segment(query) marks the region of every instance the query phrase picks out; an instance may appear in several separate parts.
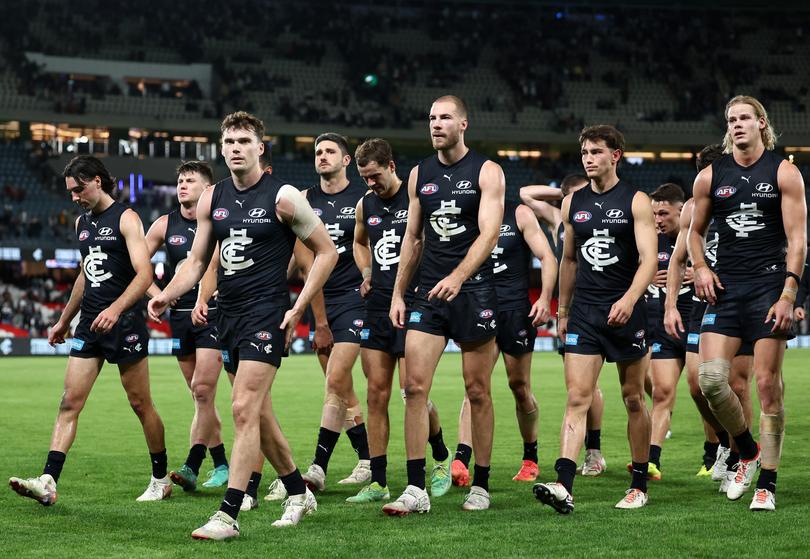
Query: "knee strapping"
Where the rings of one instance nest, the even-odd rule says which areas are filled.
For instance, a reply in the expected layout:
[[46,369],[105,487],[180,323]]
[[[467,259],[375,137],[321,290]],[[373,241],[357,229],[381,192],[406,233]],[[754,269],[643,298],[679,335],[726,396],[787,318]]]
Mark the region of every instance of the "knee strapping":
[[731,395],[731,389],[729,383],[730,362],[724,359],[713,359],[699,364],[699,385],[702,392],[707,399],[711,402],[714,398],[723,399]]
[[760,433],[761,461],[763,469],[777,470],[781,457],[782,445],[784,437],[785,421],[784,410],[780,410],[777,414],[770,414],[760,413]]
[[359,403],[353,406],[346,408],[344,421],[347,429],[349,429],[363,422],[362,411],[360,404]]

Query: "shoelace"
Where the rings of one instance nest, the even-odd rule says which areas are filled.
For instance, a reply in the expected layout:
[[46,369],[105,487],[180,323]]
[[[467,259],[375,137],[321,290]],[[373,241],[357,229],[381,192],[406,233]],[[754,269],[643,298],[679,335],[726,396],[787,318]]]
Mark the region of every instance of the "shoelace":
[[761,504],[765,503],[767,500],[768,495],[766,490],[762,489],[757,489],[755,493],[755,497],[754,497],[757,502]]
[[748,464],[742,461],[738,465],[737,473],[734,479],[735,483],[742,483],[746,474],[748,468]]
[[640,492],[637,490],[630,490],[627,494],[625,498],[626,503],[633,503]]

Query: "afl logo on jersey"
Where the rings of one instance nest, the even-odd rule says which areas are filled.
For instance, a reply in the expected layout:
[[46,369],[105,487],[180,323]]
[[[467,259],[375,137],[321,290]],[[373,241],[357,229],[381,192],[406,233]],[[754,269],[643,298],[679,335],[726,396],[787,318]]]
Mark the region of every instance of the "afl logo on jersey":
[[228,217],[229,213],[229,211],[225,208],[216,208],[212,213],[212,218],[215,220],[222,220]]
[[483,319],[488,319],[494,316],[494,311],[490,309],[485,309],[479,313],[479,317]]
[[737,189],[733,186],[720,186],[715,192],[715,196],[722,198],[728,198],[732,196],[736,193]]
[[371,215],[367,220],[368,225],[370,226],[374,226],[378,225],[382,222],[382,218],[376,215]]
[[112,228],[108,227],[102,227],[102,228],[98,230],[98,234],[102,236],[108,236],[112,234]]
[[323,212],[322,211],[321,209],[317,208],[313,208],[313,212],[314,212],[316,216],[321,217]]
[[265,341],[272,339],[272,335],[269,332],[265,331],[260,331],[255,334],[255,337],[260,340]]
[[665,252],[659,252],[658,255],[658,261],[660,262],[664,262],[668,261],[670,257],[669,253]]
[[128,343],[133,343],[138,341],[140,337],[136,334],[131,334],[127,336],[126,335],[125,341]]
[[437,192],[438,192],[439,189],[437,185],[432,183],[427,183],[421,187],[420,192],[425,195],[431,195]]
[[759,192],[764,193],[768,193],[773,192],[774,188],[771,184],[767,183],[758,183],[755,187],[755,189]]
[[259,218],[264,217],[267,213],[266,209],[260,208],[252,208],[248,213],[248,215],[252,218]]
[[456,187],[458,189],[464,190],[469,189],[472,185],[471,181],[466,180],[462,180],[462,181],[457,182]]
[[82,241],[86,240],[89,236],[90,234],[88,230],[82,230],[79,235],[79,240]]
[[168,243],[175,246],[185,244],[187,241],[186,237],[185,237],[181,235],[173,235],[168,239]]
[[592,218],[592,214],[587,211],[579,211],[574,215],[573,220],[578,223],[583,223],[588,221]]

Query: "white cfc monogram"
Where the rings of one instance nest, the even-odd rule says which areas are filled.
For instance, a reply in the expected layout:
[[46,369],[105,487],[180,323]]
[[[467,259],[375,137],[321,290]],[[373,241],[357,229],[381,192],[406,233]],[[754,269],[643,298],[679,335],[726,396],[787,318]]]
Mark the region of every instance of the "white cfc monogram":
[[615,238],[609,235],[609,229],[593,229],[593,236],[585,242],[581,248],[581,253],[588,263],[590,263],[593,271],[603,271],[605,267],[618,262],[618,256],[611,256],[609,251],[611,246],[615,243]]
[[380,265],[380,270],[385,271],[390,270],[391,266],[399,263],[400,259],[400,255],[396,249],[401,240],[401,236],[397,235],[395,229],[391,229],[383,232],[383,236],[376,243],[374,249],[374,255],[376,260]]
[[247,246],[253,242],[253,239],[247,236],[245,228],[239,229],[230,228],[230,236],[223,241],[220,251],[221,265],[225,270],[224,275],[228,276],[252,266],[254,262],[252,258],[247,260],[240,254]]
[[726,218],[727,225],[736,231],[736,237],[748,237],[750,232],[760,230],[765,227],[765,223],[759,223],[757,219],[763,216],[763,212],[759,210],[756,203],[741,203],[739,210],[733,213]]
[[99,287],[102,282],[112,277],[112,273],[105,271],[102,266],[104,260],[108,258],[107,254],[103,252],[99,245],[94,247],[89,247],[89,253],[85,259],[83,266],[85,275],[90,281],[91,287]]
[[508,268],[507,264],[500,261],[498,257],[503,254],[504,250],[503,248],[496,245],[491,254],[491,258],[495,260],[494,265],[493,273],[497,274],[507,269]]
[[466,226],[457,224],[453,217],[461,214],[461,208],[456,207],[455,200],[450,201],[441,201],[441,207],[433,212],[430,217],[430,224],[434,231],[439,235],[440,241],[449,241],[451,236],[466,232]]
[[346,231],[342,229],[340,229],[339,224],[336,223],[332,224],[325,224],[326,229],[330,237],[335,244],[337,249],[337,253],[340,254],[344,253],[346,250],[346,246],[337,246],[341,238],[345,235]]

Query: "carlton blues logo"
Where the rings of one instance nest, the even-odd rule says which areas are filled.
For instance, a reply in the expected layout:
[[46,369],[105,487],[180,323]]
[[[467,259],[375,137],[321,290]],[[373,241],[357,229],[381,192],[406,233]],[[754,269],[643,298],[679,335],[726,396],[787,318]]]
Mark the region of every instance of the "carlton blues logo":
[[371,215],[367,220],[368,225],[370,226],[374,226],[378,225],[382,222],[382,218],[376,215]]
[[574,215],[573,220],[578,223],[583,223],[588,221],[592,218],[592,214],[587,211],[579,211]]
[[168,243],[175,246],[184,244],[187,242],[187,238],[181,235],[173,235],[168,239]]
[[79,237],[78,237],[80,241],[85,241],[88,237],[89,239],[90,234],[88,230],[82,230],[79,235]]
[[229,213],[229,211],[225,208],[216,208],[212,213],[212,218],[215,220],[222,220],[228,217]]
[[427,183],[421,187],[420,192],[425,195],[431,195],[437,192],[438,192],[439,188],[436,184],[431,183]]
[[715,192],[715,196],[722,198],[728,198],[734,195],[737,191],[736,187],[732,186],[720,186]]

